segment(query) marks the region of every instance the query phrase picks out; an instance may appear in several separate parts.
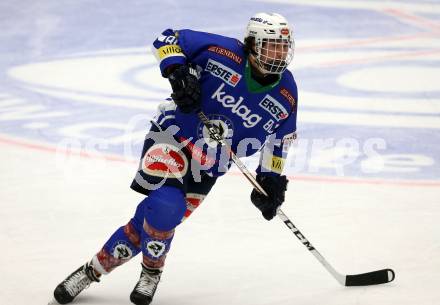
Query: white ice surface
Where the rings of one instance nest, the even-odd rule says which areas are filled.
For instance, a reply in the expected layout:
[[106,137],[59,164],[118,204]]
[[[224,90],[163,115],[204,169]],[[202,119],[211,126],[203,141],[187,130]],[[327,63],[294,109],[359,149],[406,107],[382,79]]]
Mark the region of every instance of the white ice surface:
[[[154,304],[231,304],[366,305],[411,304],[436,305],[440,297],[438,286],[440,279],[440,231],[438,225],[440,214],[438,187],[377,186],[357,184],[292,181],[289,188],[284,211],[338,271],[345,273],[358,273],[389,267],[396,271],[396,280],[390,284],[365,288],[346,288],[340,286],[284,226],[278,219],[266,223],[248,200],[250,189],[244,177],[229,174],[220,180],[202,206],[178,228]],[[1,268],[1,305],[47,304],[55,285],[94,254],[117,227],[126,223],[131,216],[137,203],[142,197],[127,188],[137,165],[118,162],[105,162],[94,159],[72,157],[68,166],[61,168],[53,153],[27,149],[1,144],[0,159],[9,161],[0,163],[1,197],[2,203],[0,228],[3,257]],[[78,297],[76,304],[130,304],[128,297],[138,278],[140,257],[136,257],[90,288]],[[29,173],[26,185],[22,173],[25,168]]]
[[[353,288],[341,287],[278,219],[267,223],[249,201],[250,186],[243,176],[229,174],[222,178],[202,205],[177,231],[153,305],[436,305],[440,304],[440,190],[437,176],[423,186],[361,183],[350,183],[350,177],[333,181],[319,178],[291,180],[283,210],[326,259],[341,273],[359,273],[385,268],[394,268],[397,280],[389,284],[371,287]],[[56,285],[98,251],[113,231],[129,220],[142,196],[128,189],[137,166],[131,162],[110,162],[89,158],[68,158],[66,163],[60,163],[53,152],[33,138],[23,135],[21,145],[8,140],[8,130],[0,130],[0,242],[3,257],[0,267],[0,305],[34,305],[47,304]],[[415,131],[433,131],[440,128],[440,109],[437,91],[439,54],[438,22],[428,17],[440,11],[440,3],[433,1],[339,1],[266,0],[259,1],[277,10],[279,3],[313,5],[317,11],[316,16],[302,16],[303,25],[294,22],[299,34],[293,70],[308,69],[341,69],[346,66],[374,63],[381,67],[350,70],[339,79],[339,85],[349,88],[366,89],[361,83],[374,84],[378,91],[435,92],[428,97],[417,95],[392,99],[379,95],[351,96],[323,91],[319,86],[308,90],[300,83],[301,108],[298,118],[299,125],[314,124],[318,130],[313,136],[320,136],[320,127],[339,126],[379,127],[385,133],[389,127],[403,128],[410,136]],[[27,129],[53,136],[47,129],[55,130],[65,136],[78,136],[73,128],[94,122],[77,120],[74,126],[55,127],[45,120],[67,116],[69,109],[46,109],[44,96],[91,105],[102,105],[150,111],[158,105],[141,100],[163,98],[161,90],[169,88],[154,65],[139,72],[134,80],[155,85],[145,90],[123,80],[120,76],[130,69],[153,63],[153,58],[144,44],[103,45],[79,39],[95,28],[87,24],[77,23],[78,28],[66,28],[63,18],[71,17],[68,9],[59,17],[51,7],[76,5],[52,1],[2,1],[0,12],[14,12],[1,19],[1,60],[13,59],[17,66],[2,70],[0,99],[3,107],[19,105],[41,109],[34,114],[0,112],[0,120],[13,123],[21,120]],[[335,37],[325,37],[319,32],[309,37],[302,32],[309,24],[319,24],[319,10],[322,6],[335,9],[354,8],[368,12],[372,9],[400,21],[401,30],[378,37],[353,38],[341,32]],[[137,257],[82,293],[73,304],[113,305],[130,304],[129,295],[140,274],[140,257]],[[60,37],[60,49],[65,37],[77,37],[65,51],[68,55],[74,42],[90,44],[90,50],[84,50],[69,57],[51,58],[52,47],[59,41],[48,39],[60,32],[68,34]],[[242,31],[242,24],[221,20],[214,25],[202,28],[207,31]],[[155,2],[166,17],[185,7],[182,1]],[[102,28],[129,35],[114,28],[130,21],[134,29],[146,25],[130,17],[111,27],[109,18],[101,21]],[[413,136],[409,144],[427,146],[432,141],[428,132],[423,137]],[[165,27],[183,21],[167,19],[158,14],[158,22]],[[42,95],[29,97],[17,84]],[[410,25],[427,32],[406,32],[405,25]],[[395,67],[405,60],[418,62],[417,67],[405,65]],[[24,28],[34,28],[31,35],[23,38]],[[193,22],[184,26],[202,25],[200,20],[193,18]],[[28,49],[32,51],[31,58],[20,58]],[[241,11],[238,4],[234,2],[233,13]],[[402,79],[407,81],[405,88],[400,89]],[[399,152],[406,153],[406,146],[402,145]],[[205,18],[218,18],[213,12]],[[252,1],[241,1],[240,5],[248,5]],[[386,79],[375,76],[385,73]]]

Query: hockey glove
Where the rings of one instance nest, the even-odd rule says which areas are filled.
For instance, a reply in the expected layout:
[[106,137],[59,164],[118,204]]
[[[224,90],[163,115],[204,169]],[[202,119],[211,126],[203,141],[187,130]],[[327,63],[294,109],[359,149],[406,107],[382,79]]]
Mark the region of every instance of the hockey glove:
[[257,181],[267,193],[268,197],[262,194],[254,188],[251,194],[251,200],[254,205],[262,212],[263,217],[267,220],[271,220],[276,214],[278,206],[281,206],[285,199],[285,192],[287,188],[288,181],[285,175],[275,176],[267,176],[258,174],[256,178]]
[[173,92],[171,95],[172,98],[181,111],[185,113],[189,113],[200,108],[201,100],[201,92],[200,85],[198,79],[198,75],[197,70],[187,65],[182,65],[177,67],[173,72],[169,74],[168,78],[172,88]]

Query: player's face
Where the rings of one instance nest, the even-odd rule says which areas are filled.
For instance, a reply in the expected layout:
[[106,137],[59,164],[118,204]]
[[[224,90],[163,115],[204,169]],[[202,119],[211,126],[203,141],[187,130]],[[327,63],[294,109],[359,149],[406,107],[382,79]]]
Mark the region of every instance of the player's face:
[[263,41],[262,45],[261,54],[261,60],[266,63],[277,64],[277,62],[282,62],[286,60],[289,50],[289,45],[288,41],[280,39],[270,39],[266,41]]

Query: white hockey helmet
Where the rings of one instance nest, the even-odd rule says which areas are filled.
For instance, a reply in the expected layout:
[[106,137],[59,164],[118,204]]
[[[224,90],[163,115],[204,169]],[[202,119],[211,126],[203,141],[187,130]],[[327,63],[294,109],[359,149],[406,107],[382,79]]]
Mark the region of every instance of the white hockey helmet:
[[245,42],[246,42],[253,38],[255,43],[253,51],[250,52],[255,58],[256,62],[263,73],[280,74],[284,72],[293,58],[294,48],[294,41],[292,31],[287,21],[282,15],[275,13],[258,13],[250,19],[246,29]]

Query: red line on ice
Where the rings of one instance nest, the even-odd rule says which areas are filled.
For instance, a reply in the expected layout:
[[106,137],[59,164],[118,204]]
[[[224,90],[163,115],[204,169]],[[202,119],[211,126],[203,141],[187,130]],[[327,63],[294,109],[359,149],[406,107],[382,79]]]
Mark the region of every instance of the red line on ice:
[[[3,134],[0,138],[0,143],[8,145],[41,151],[55,154],[60,153],[66,155],[75,155],[83,158],[92,159],[102,159],[107,161],[127,163],[128,164],[137,164],[139,160],[130,159],[111,154],[96,154],[87,152],[82,150],[78,152],[64,149],[60,149],[54,146],[46,144],[32,142],[24,140],[8,137]],[[440,181],[430,180],[395,180],[379,179],[357,178],[322,176],[294,175],[296,176],[289,176],[289,179],[294,180],[333,183],[356,184],[389,185],[393,185],[406,187],[410,186],[431,187],[440,187]],[[231,175],[242,175],[241,172],[230,172]]]

